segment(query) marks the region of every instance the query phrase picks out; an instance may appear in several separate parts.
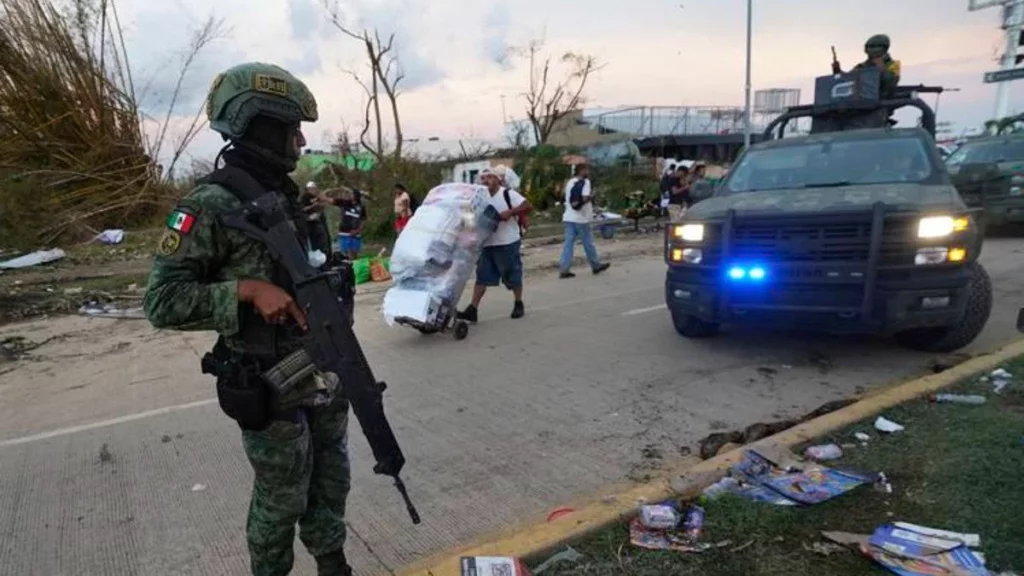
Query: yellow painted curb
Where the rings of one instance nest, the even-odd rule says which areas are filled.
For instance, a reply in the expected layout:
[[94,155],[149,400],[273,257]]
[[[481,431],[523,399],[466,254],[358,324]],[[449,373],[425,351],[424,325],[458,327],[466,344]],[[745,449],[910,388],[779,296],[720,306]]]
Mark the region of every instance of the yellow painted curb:
[[[583,537],[634,515],[639,503],[662,501],[671,498],[696,498],[703,489],[717,481],[741,458],[743,450],[735,450],[695,464],[692,459],[673,469],[669,476],[643,484],[612,487],[570,506],[575,512],[548,522],[543,519],[489,537],[474,544],[451,550],[405,567],[399,572],[399,576],[460,576],[460,558],[464,556],[508,556],[531,559],[552,551],[563,544]],[[943,372],[908,381],[872,394],[846,407],[745,446],[756,449],[789,448],[874,415],[884,410],[951,385],[1024,354],[1024,338],[1006,345],[995,352],[973,358]]]

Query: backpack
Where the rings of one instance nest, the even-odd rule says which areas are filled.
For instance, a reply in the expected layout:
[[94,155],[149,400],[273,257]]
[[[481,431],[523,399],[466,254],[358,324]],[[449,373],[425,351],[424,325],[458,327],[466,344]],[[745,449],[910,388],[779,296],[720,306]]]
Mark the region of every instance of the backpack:
[[573,210],[578,210],[583,207],[584,203],[583,192],[586,183],[586,179],[580,178],[574,184],[569,195],[569,203]]
[[[529,220],[527,214],[521,214],[517,216],[517,221],[521,236],[525,235],[529,226]],[[503,190],[504,199],[509,209],[512,209],[512,205],[509,188],[505,187]]]

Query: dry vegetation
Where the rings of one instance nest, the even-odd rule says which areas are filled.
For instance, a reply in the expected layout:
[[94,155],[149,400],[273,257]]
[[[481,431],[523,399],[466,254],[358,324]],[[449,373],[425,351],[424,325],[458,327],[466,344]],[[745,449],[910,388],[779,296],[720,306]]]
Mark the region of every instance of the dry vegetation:
[[[0,245],[26,248],[52,242],[60,236],[81,236],[109,226],[122,226],[145,220],[163,211],[173,191],[164,182],[156,161],[167,134],[162,128],[154,141],[147,143],[116,7],[111,0],[77,0],[65,6],[46,0],[0,0]],[[216,22],[209,22],[197,32],[181,70],[182,78],[196,53],[220,33]],[[192,129],[176,142],[171,157],[176,160],[200,127],[195,122]],[[163,125],[164,129],[173,112],[175,95]]]

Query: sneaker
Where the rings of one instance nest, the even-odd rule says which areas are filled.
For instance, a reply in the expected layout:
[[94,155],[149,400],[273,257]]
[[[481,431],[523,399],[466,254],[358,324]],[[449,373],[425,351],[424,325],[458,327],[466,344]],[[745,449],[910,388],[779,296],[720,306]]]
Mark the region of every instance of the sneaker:
[[608,263],[604,263],[602,264],[601,264],[597,267],[593,269],[593,274],[597,275],[608,269],[611,265]]
[[565,272],[560,272],[559,277],[560,279],[564,279],[573,278],[576,276],[574,273],[567,271],[563,271]]
[[523,301],[515,301],[511,316],[512,319],[515,319],[523,317],[525,313]]
[[468,305],[463,311],[456,314],[456,319],[463,320],[468,322],[477,323],[478,321],[478,313],[477,308],[472,305]]

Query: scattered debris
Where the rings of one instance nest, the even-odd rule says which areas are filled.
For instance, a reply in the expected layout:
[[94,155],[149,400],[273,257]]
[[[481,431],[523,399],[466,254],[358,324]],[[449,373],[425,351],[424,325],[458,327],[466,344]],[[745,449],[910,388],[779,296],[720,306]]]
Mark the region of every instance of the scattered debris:
[[0,269],[14,269],[30,267],[48,263],[62,259],[66,257],[66,253],[61,249],[57,249],[36,251],[16,258],[0,262]]
[[[991,374],[991,380],[994,393],[999,394],[1011,383],[1013,375],[1004,369],[1000,368],[995,370]],[[980,381],[985,382],[990,379],[984,375]]]
[[867,444],[870,440],[871,436],[863,432],[855,432],[854,437],[863,444]]
[[848,547],[839,544],[820,542],[815,542],[811,544],[804,543],[803,548],[808,551],[825,556],[829,556],[838,552],[848,552]]
[[196,483],[191,489],[192,492],[201,492],[206,490],[207,489],[207,485],[199,483]]
[[574,564],[579,562],[584,556],[571,547],[567,547],[567,549],[553,555],[547,560],[535,568],[533,572],[536,575],[540,575],[549,568],[557,564],[564,563],[569,563]]
[[893,488],[891,483],[884,472],[879,472],[878,477],[876,481],[875,486],[878,491],[883,492],[887,494],[893,494]]
[[895,433],[903,431],[905,428],[901,425],[883,417],[879,416],[875,421],[874,426],[878,431],[886,433]]
[[950,403],[976,405],[984,404],[986,400],[985,396],[975,395],[941,394],[934,394],[929,397],[929,401],[935,403]]
[[83,304],[79,310],[79,314],[99,318],[122,319],[146,319],[145,311],[140,307],[125,309],[120,309],[111,303],[102,304],[92,301]]
[[168,435],[163,435],[161,438],[161,442],[164,443],[170,443],[172,440],[170,436]]
[[109,450],[108,446],[105,442],[101,447],[99,454],[99,459],[102,464],[110,463],[113,459],[112,453]]
[[862,552],[892,572],[907,576],[923,576],[936,573],[937,568],[951,574],[975,575],[989,574],[985,567],[984,558],[973,551],[961,541],[945,539],[908,529],[887,524],[877,528],[868,541],[868,545],[862,547]]
[[460,557],[460,576],[504,575],[509,576],[532,576],[525,564],[521,560],[510,557],[496,557],[474,556],[472,557]]
[[972,548],[978,548],[981,544],[981,538],[979,534],[967,534],[932,528],[927,527],[905,522],[894,522],[893,525],[899,528],[927,536],[957,541]]
[[756,369],[760,375],[766,378],[773,378],[778,372],[778,370],[770,367],[760,367]]
[[843,471],[816,464],[803,465],[792,458],[776,456],[773,460],[753,450],[744,452],[744,459],[729,470],[730,475],[704,490],[703,494],[712,499],[727,491],[757,501],[786,506],[818,504],[847,492],[861,485],[874,482],[874,477],[849,471]]
[[571,508],[564,507],[558,508],[551,512],[547,517],[547,521],[550,522],[559,518],[563,516],[568,515],[574,512],[575,510]]
[[125,231],[122,229],[106,229],[94,238],[94,241],[110,245],[119,244],[125,239]]
[[830,444],[808,447],[805,451],[805,457],[818,461],[840,459],[843,455],[843,451],[841,447],[833,443],[834,444]]
[[667,502],[658,506],[672,508],[678,523],[668,528],[654,529],[646,526],[640,517],[634,518],[630,524],[630,540],[633,545],[643,548],[655,550],[669,550],[692,553],[701,552],[713,548],[723,547],[731,545],[731,541],[726,541],[715,544],[703,543],[699,541],[704,526],[704,509],[696,505],[690,506],[685,512],[681,511],[677,503],[673,502]]
[[728,444],[742,445],[750,443],[765,437],[777,434],[802,423],[846,407],[854,403],[857,399],[845,399],[828,402],[803,417],[796,419],[788,419],[766,424],[762,423],[752,424],[742,431],[722,432],[714,432],[699,442],[699,451],[701,458],[707,460],[723,452]]
[[641,509],[638,517],[645,528],[656,530],[665,530],[674,528],[679,525],[681,519],[679,514],[674,507],[662,504],[656,505],[644,505]]
[[73,288],[68,288],[64,289],[63,293],[66,295],[73,295],[82,293],[84,289],[81,287],[71,287]]

